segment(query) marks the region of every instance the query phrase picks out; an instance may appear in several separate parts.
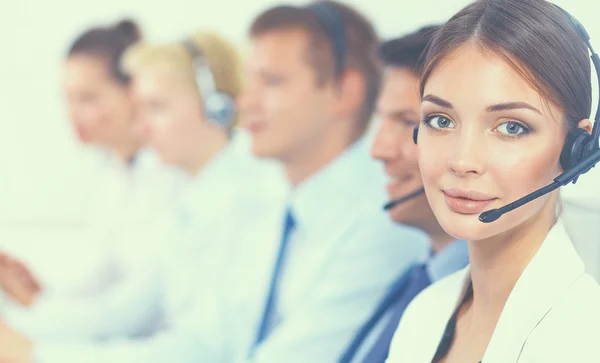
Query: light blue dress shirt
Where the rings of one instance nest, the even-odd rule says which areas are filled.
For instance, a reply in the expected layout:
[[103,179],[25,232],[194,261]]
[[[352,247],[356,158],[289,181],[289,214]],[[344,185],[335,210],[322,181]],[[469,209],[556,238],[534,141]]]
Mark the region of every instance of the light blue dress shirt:
[[[428,277],[432,284],[449,275],[458,271],[468,265],[469,261],[468,248],[467,242],[463,240],[456,240],[446,246],[436,254],[430,253],[430,257],[424,261]],[[364,361],[365,357],[380,337],[383,330],[388,324],[393,315],[393,311],[388,311],[374,327],[364,340],[353,359],[352,362],[356,363],[360,363]]]
[[433,283],[465,267],[469,263],[468,244],[465,240],[456,240],[455,241],[447,245],[436,254],[433,254],[426,262],[428,275]]
[[[426,255],[426,236],[415,229],[395,225],[381,207],[388,200],[385,190],[386,178],[379,165],[369,156],[369,145],[360,139],[336,159],[295,188],[291,188],[287,197],[270,216],[264,216],[246,236],[250,242],[241,244],[232,266],[229,287],[226,293],[229,315],[227,356],[216,362],[258,363],[333,362],[345,347],[352,334],[369,315],[394,279],[412,263]],[[290,238],[276,300],[276,317],[268,338],[258,348],[253,346],[261,319],[282,232],[284,217],[288,207],[294,212],[295,227]]]

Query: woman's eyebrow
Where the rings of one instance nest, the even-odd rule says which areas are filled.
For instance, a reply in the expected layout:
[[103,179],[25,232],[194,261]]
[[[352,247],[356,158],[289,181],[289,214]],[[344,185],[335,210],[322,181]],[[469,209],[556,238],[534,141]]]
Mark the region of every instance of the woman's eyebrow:
[[506,103],[502,103],[489,106],[486,109],[487,112],[494,112],[510,110],[519,109],[528,109],[533,111],[541,115],[541,113],[538,109],[531,105],[525,102],[508,102]]

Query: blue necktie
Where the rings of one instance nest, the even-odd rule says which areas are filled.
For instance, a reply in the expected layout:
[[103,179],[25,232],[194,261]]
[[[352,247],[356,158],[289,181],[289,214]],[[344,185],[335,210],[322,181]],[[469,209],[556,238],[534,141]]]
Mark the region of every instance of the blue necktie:
[[394,283],[369,320],[362,327],[340,360],[339,363],[350,363],[353,359],[364,341],[372,330],[387,312],[391,312],[390,319],[365,357],[362,363],[384,363],[387,357],[390,345],[393,335],[406,308],[412,299],[420,292],[431,283],[426,268],[426,264],[419,264],[412,267]]
[[270,283],[269,293],[266,302],[261,322],[254,347],[255,348],[263,342],[269,334],[271,322],[275,308],[275,303],[277,292],[277,286],[282,270],[283,260],[284,260],[290,235],[295,226],[295,221],[291,211],[288,208],[284,223],[284,227],[278,254]]

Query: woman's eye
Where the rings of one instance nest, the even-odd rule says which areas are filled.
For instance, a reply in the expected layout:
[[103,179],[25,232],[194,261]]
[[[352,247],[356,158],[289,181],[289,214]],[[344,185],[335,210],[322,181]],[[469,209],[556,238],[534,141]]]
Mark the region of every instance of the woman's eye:
[[439,115],[433,115],[425,118],[424,123],[428,126],[435,129],[445,129],[454,128],[455,126],[454,122],[447,117]]
[[514,137],[515,136],[520,136],[529,133],[530,129],[518,122],[513,121],[509,121],[502,124],[495,129],[500,133],[506,136]]

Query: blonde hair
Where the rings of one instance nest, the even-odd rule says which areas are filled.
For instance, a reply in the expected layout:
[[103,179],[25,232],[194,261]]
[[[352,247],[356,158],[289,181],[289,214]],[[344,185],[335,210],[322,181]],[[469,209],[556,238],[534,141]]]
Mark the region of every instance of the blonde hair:
[[[228,94],[236,101],[243,89],[243,70],[242,59],[233,44],[214,32],[206,31],[199,31],[188,38],[201,50],[215,81],[215,86],[218,91]],[[196,81],[194,70],[192,64],[192,56],[185,48],[182,42],[157,44],[139,43],[129,48],[125,54],[121,66],[124,72],[133,76],[143,68],[156,66],[157,64],[168,65],[174,75],[181,77],[183,82],[189,82],[195,85]],[[236,114],[236,123],[240,117]]]

